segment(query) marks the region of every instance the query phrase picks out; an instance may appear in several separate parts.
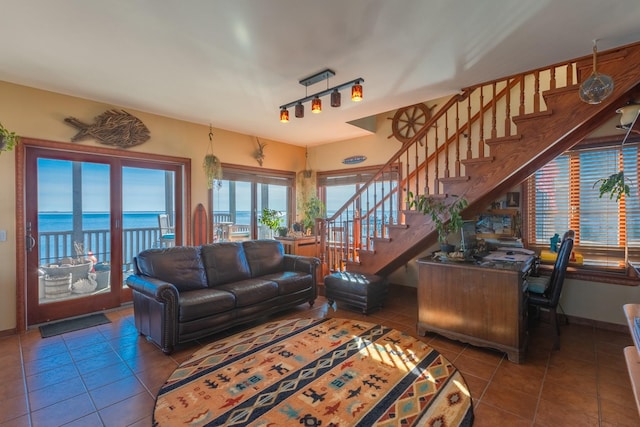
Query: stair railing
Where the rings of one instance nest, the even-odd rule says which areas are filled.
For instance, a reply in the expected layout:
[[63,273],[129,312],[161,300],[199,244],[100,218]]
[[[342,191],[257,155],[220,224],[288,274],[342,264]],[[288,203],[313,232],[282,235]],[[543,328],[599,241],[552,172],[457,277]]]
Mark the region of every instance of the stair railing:
[[517,138],[516,127],[512,119],[514,115],[535,114],[545,114],[546,105],[542,94],[546,91],[572,86],[577,79],[578,63],[589,59],[589,56],[464,88],[459,94],[453,96],[427,120],[423,127],[407,142],[330,218],[318,220],[316,229],[320,237],[320,257],[326,272],[345,270],[350,263],[359,263],[361,251],[373,251],[375,240],[388,238],[388,228],[404,224],[404,211],[409,209],[407,202],[407,194],[443,194],[443,183],[449,180],[468,180],[464,166],[470,162],[491,160],[490,146],[486,141],[504,138]]

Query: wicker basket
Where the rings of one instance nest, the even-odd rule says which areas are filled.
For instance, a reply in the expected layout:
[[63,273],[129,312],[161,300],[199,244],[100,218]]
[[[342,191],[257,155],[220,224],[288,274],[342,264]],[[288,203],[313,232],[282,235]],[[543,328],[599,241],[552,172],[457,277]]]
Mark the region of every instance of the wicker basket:
[[70,296],[71,295],[72,273],[68,273],[65,275],[59,275],[53,276],[45,275],[44,280],[44,292],[45,298],[52,299]]
[[86,279],[92,267],[93,263],[88,261],[87,263],[74,265],[67,264],[57,265],[53,264],[46,267],[39,268],[47,275],[51,277],[56,277],[65,276],[68,274],[72,274],[72,284],[81,279]]

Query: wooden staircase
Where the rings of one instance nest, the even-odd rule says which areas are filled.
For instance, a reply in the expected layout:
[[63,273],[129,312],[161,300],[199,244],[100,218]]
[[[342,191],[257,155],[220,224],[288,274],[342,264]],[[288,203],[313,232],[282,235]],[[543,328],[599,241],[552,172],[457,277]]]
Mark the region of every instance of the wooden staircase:
[[[582,58],[467,88],[459,95],[454,96],[427,121],[422,129],[394,155],[381,170],[332,217],[319,223],[322,251],[321,256],[326,272],[342,268],[349,270],[386,275],[408,262],[436,242],[436,233],[429,217],[407,209],[406,200],[409,191],[418,194],[456,195],[465,197],[470,204],[463,216],[470,217],[484,209],[511,188],[519,184],[538,169],[577,143],[615,115],[615,110],[632,99],[640,83],[640,42],[598,54],[598,72],[612,76],[615,85],[613,94],[599,105],[585,104],[578,96],[579,84],[591,74],[591,56]],[[400,186],[393,186],[397,179],[398,165],[401,171]]]

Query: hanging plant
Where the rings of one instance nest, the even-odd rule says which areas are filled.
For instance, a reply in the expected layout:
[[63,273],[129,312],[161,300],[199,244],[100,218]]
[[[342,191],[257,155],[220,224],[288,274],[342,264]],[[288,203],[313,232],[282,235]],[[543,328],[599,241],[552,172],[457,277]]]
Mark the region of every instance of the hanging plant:
[[11,132],[8,130],[0,123],[0,151],[9,151],[13,149],[19,142],[20,138],[15,132]]
[[213,147],[212,142],[213,138],[213,134],[211,124],[210,126],[209,139],[209,143],[207,153],[204,158],[203,163],[203,167],[205,174],[207,178],[207,185],[208,189],[214,188],[213,187],[214,182],[220,182],[223,176],[221,163],[217,156],[213,155]]

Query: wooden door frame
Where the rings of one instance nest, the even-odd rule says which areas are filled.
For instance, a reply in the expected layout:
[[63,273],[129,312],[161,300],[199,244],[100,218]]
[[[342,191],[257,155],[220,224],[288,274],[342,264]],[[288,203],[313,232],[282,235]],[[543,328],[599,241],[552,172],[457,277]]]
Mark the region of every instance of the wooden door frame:
[[184,216],[180,219],[183,226],[183,244],[190,244],[191,240],[191,214],[191,159],[187,158],[169,156],[123,150],[123,149],[88,146],[23,137],[15,149],[15,162],[16,238],[16,329],[18,333],[26,332],[28,326],[27,313],[26,287],[27,283],[26,237],[26,197],[25,193],[26,173],[26,148],[43,148],[71,152],[75,152],[100,156],[115,157],[135,161],[159,162],[178,165],[182,168],[182,176],[176,176],[176,186],[181,185],[182,189],[182,200],[176,200],[176,205],[184,206],[182,210],[176,209],[176,215],[180,212],[185,212]]

